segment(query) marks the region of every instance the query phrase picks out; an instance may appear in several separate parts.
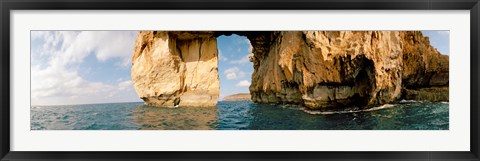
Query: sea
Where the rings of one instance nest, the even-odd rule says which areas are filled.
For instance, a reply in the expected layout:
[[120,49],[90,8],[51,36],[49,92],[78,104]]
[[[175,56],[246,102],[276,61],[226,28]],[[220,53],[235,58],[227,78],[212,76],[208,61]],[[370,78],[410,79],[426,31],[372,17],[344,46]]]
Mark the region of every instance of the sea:
[[160,107],[153,107],[145,105],[141,102],[129,103],[116,103],[94,104],[49,106],[31,106],[31,130],[449,130],[449,102],[441,102],[435,103],[403,100],[398,103],[364,109],[353,107],[331,110],[309,110],[299,105],[275,104],[259,104],[248,101],[219,101],[216,107],[178,107],[174,108]]

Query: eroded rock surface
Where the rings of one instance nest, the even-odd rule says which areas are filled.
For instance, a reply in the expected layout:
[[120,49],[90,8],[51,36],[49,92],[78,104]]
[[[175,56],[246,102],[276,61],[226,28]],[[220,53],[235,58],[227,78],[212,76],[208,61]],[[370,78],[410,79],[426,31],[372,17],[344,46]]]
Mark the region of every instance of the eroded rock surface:
[[[400,99],[403,91],[408,98],[425,99],[426,97],[415,97],[407,92],[420,88],[426,88],[434,86],[448,86],[448,56],[442,55],[429,44],[429,40],[419,32],[375,31],[306,31],[304,32],[282,32],[272,33],[275,38],[268,51],[264,52],[254,52],[254,71],[250,88],[253,101],[258,102],[285,102],[302,103],[312,109],[353,105],[358,106],[370,106],[394,102]],[[446,89],[446,97],[435,97],[434,101],[448,99],[448,88]]]
[[401,89],[401,77],[402,49],[400,45],[401,40],[398,32],[339,32],[308,31],[304,32],[279,32],[276,40],[264,58],[257,58],[259,66],[255,68],[250,89],[255,102],[287,102],[304,103],[307,107],[316,108],[355,104],[361,106],[388,103],[396,100],[400,97]]
[[370,106],[394,102],[407,97],[415,99],[427,99],[424,92],[435,91],[443,91],[443,96],[435,97],[434,101],[448,101],[448,56],[441,55],[438,51],[429,44],[429,40],[418,31],[319,31],[227,32],[141,32],[138,37],[133,58],[132,79],[138,94],[148,104],[158,106],[171,106],[176,104],[193,106],[213,105],[217,102],[219,84],[218,80],[216,38],[220,35],[229,35],[233,33],[248,37],[253,47],[253,54],[250,58],[254,65],[250,90],[252,101],[259,103],[289,103],[302,104],[313,109],[346,106]]
[[218,62],[218,58],[216,38],[211,36],[214,34],[205,32],[199,33],[169,32],[141,31],[137,38],[132,59],[132,82],[139,97],[144,100],[147,105],[169,107],[178,105],[181,106],[215,106],[219,95]]
[[449,101],[449,57],[446,55],[442,55],[434,48],[430,44],[429,38],[422,35],[421,32],[400,32],[403,42],[403,73],[402,82],[404,87],[403,92],[403,98],[411,100],[434,101]]

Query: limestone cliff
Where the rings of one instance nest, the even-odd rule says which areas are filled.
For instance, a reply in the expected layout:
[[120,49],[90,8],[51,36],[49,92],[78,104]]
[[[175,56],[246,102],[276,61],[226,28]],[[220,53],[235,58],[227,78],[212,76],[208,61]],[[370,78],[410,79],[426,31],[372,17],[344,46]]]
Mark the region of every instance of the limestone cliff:
[[199,33],[169,32],[141,31],[138,36],[135,44],[134,53],[132,57],[132,73],[131,71],[132,82],[139,97],[144,100],[147,105],[158,106],[167,106],[169,107],[177,105],[182,106],[215,106],[219,95],[219,88],[217,51],[216,38],[212,37],[212,33]]
[[[429,44],[429,40],[418,31],[290,31],[256,32],[252,31],[234,32],[141,32],[138,37],[133,57],[132,80],[139,96],[148,104],[158,106],[168,106],[177,105],[194,106],[215,105],[219,87],[217,65],[216,36],[236,34],[248,37],[253,47],[253,54],[250,58],[254,65],[250,90],[252,101],[259,103],[289,103],[302,104],[312,109],[347,106],[370,106],[394,102],[404,98],[411,99],[431,99],[435,101],[443,101],[448,100],[448,57],[442,55]],[[432,91],[440,91],[441,95],[427,98]]]
[[444,101],[449,101],[449,57],[446,55],[440,55],[438,51],[430,45],[429,38],[422,35],[421,32],[401,32],[400,35],[403,41],[403,73],[402,82],[404,87],[402,98],[412,100]]
[[266,52],[254,52],[254,71],[250,88],[253,101],[258,102],[284,102],[301,103],[312,109],[353,105],[358,106],[370,106],[394,102],[402,98],[402,88],[408,99],[421,99],[407,89],[436,86],[447,86],[447,91],[443,91],[441,95],[446,96],[442,98],[435,97],[435,101],[448,99],[448,57],[442,55],[431,46],[426,38],[418,31],[414,32],[382,31],[305,31],[303,32],[280,32],[272,33],[274,40]]
[[401,56],[402,50],[399,44],[400,40],[399,34],[394,32],[335,32],[308,31],[304,32],[279,32],[275,42],[270,49],[276,49],[268,51],[265,57],[256,59],[260,65],[254,69],[250,90],[255,102],[289,102],[302,103],[311,108],[329,107],[354,104],[361,106],[369,104],[379,104],[392,102],[400,97],[401,89]]

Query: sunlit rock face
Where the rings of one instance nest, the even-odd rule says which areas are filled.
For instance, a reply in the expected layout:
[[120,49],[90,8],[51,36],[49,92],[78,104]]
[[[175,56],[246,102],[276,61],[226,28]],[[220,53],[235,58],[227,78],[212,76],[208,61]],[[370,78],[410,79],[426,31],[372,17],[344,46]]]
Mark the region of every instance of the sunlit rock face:
[[429,38],[423,36],[421,32],[401,32],[400,35],[403,41],[403,75],[402,80],[404,88],[402,97],[405,99],[414,100],[439,101],[449,101],[449,57],[446,55],[442,55],[434,48],[430,44]]
[[[403,32],[393,31],[306,31],[304,32],[273,32],[263,38],[272,40],[269,47],[263,47],[259,50],[254,50],[254,71],[250,88],[253,101],[265,103],[299,103],[313,109],[330,107],[355,106],[362,107],[390,103],[403,99],[409,99],[433,101],[448,101],[448,56],[442,55],[429,44],[428,38],[424,37],[420,31],[407,31]],[[421,89],[431,87],[443,87],[432,89]],[[261,39],[252,39],[251,43]]]
[[213,33],[204,32],[200,33],[186,33],[146,31],[142,31],[138,35],[135,46],[134,53],[132,57],[132,82],[138,95],[147,105],[156,106],[164,106],[169,107],[178,105],[181,106],[197,106],[202,107],[215,106],[219,95],[218,58],[216,38],[211,36]]
[[[252,82],[249,88],[252,101],[259,103],[288,103],[301,104],[312,109],[351,106],[365,107],[395,102],[403,98],[439,101],[448,100],[448,57],[442,55],[430,45],[428,40],[420,32],[376,31],[289,31],[283,32],[276,31],[272,32],[140,32],[138,36],[133,57],[132,80],[138,94],[148,105],[161,106],[212,106],[216,104],[219,91],[217,51],[216,44],[216,36],[236,34],[248,37],[253,47],[253,54],[250,58],[254,65],[254,71],[252,75]],[[438,94],[439,89],[443,95],[428,99],[429,94],[424,92],[433,91]],[[435,86],[435,90],[427,89]]]
[[401,39],[398,32],[370,32],[328,31],[307,31],[305,32],[282,32],[276,33],[276,38],[269,51],[265,53],[263,57],[256,58],[257,63],[250,88],[253,100],[257,102],[287,102],[302,103],[312,109],[352,105],[362,106],[389,103],[397,100],[401,95],[401,76],[402,56]]

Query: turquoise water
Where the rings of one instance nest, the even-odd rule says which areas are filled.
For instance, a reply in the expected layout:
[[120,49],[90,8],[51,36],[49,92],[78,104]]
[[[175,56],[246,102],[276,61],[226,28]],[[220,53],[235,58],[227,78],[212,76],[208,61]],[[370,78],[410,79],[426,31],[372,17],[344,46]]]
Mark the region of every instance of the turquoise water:
[[219,101],[216,107],[193,108],[189,107],[167,108],[162,108],[146,106],[141,103],[120,103],[98,104],[51,106],[35,106],[31,108],[31,130],[160,130],[204,130],[208,129],[227,130],[449,130],[449,103],[427,103],[411,101],[402,101],[397,104],[385,105],[368,109],[359,109],[353,108],[331,111],[317,111],[307,110],[300,106],[290,105],[258,104],[248,101],[225,102]]

